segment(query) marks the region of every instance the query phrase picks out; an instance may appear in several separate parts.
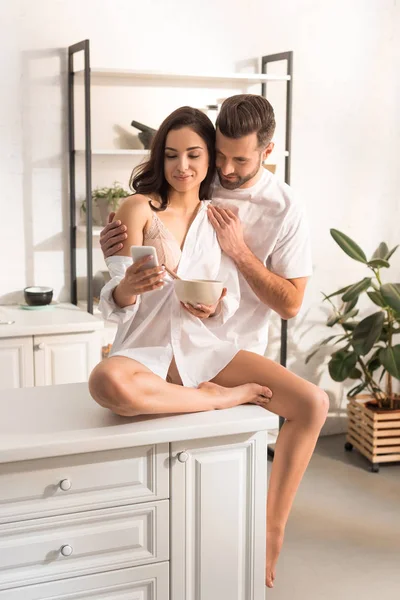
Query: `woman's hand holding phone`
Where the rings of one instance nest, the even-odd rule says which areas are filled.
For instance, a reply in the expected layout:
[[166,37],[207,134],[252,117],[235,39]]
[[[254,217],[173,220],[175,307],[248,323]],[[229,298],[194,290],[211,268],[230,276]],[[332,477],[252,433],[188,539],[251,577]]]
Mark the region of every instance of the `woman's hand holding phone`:
[[129,305],[135,304],[137,295],[142,294],[162,288],[164,284],[164,278],[166,273],[163,266],[158,266],[150,268],[146,268],[146,263],[151,262],[153,257],[151,256],[146,256],[139,259],[133,264],[127,268],[124,277],[114,291],[113,296],[115,301],[121,309]]

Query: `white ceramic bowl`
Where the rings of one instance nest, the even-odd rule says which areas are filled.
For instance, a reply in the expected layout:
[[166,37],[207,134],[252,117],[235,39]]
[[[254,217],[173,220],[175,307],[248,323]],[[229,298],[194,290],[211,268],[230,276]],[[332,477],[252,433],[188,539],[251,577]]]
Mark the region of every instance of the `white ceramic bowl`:
[[197,304],[214,305],[219,299],[223,289],[223,282],[212,280],[175,280],[174,284],[175,286],[175,292],[179,300],[184,303],[189,303],[193,305]]

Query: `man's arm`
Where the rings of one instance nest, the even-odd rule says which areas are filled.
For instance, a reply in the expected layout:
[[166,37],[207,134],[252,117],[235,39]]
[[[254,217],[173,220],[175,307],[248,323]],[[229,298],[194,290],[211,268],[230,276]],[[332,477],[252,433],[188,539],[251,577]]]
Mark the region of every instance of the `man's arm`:
[[238,217],[228,209],[222,209],[209,205],[208,211],[209,219],[217,234],[220,245],[223,251],[230,256],[254,292],[261,301],[274,310],[284,319],[289,319],[296,316],[301,307],[307,281],[307,277],[287,279],[273,273],[253,254],[244,241],[242,226]]

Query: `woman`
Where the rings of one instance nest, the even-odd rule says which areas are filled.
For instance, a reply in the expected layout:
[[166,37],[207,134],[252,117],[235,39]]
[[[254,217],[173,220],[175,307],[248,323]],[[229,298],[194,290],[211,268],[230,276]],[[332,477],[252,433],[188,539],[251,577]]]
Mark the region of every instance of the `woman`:
[[[239,287],[236,268],[232,261],[221,252],[214,230],[207,217],[207,199],[214,174],[215,130],[210,120],[200,110],[184,107],[175,111],[163,122],[154,140],[149,161],[132,174],[131,186],[137,193],[124,201],[116,216],[127,224],[129,233],[122,249],[107,262],[113,279],[102,290],[100,307],[105,318],[118,322],[119,326],[109,359],[99,364],[91,375],[89,383],[91,394],[98,403],[126,416],[137,414],[191,412],[230,407],[249,402],[265,406],[271,392],[267,387],[249,383],[233,387],[223,387],[210,382],[232,359],[239,350],[235,343],[220,339],[204,324],[207,317],[222,323],[234,313],[239,303]],[[192,315],[181,306],[174,293],[173,281],[162,268],[145,269],[146,258],[132,264],[129,248],[133,245],[150,245],[156,248],[159,262],[178,272],[183,278],[221,280],[227,285],[215,306],[196,306]]]
[[[238,403],[249,401],[265,406],[270,388],[274,394],[267,404],[268,410],[287,419],[278,436],[268,492],[266,585],[273,587],[276,564],[283,541],[284,531],[294,496],[311,456],[321,428],[326,418],[328,403],[326,394],[314,385],[304,380],[263,356],[239,348],[227,348],[233,357],[224,354],[226,365],[210,377],[211,382],[202,384],[196,389],[182,386],[181,374],[175,360],[171,361],[167,381],[139,362],[122,356],[115,356],[97,366],[90,379],[91,393],[98,402],[120,414],[127,415],[169,412],[184,412],[221,408],[221,402]],[[132,181],[136,196],[125,203],[115,217],[127,227],[127,233],[114,242],[126,240],[121,253],[128,257],[130,244],[150,243],[146,237],[149,227],[158,227],[159,236],[166,235],[166,228],[174,235],[180,247],[185,240],[190,242],[190,226],[202,217],[200,201],[209,197],[208,185],[213,175],[214,156],[213,133],[208,137],[197,128],[197,116],[192,124],[161,127],[155,139],[149,163]],[[120,314],[119,318],[127,323],[136,310],[135,303],[138,297],[143,301],[151,288],[154,294],[165,293],[166,289],[155,292],[153,286],[160,287],[168,278],[158,270],[148,272],[146,277],[137,273],[137,265],[126,267],[132,261],[117,255],[115,259],[127,261],[103,296],[103,305],[108,307],[105,314]],[[234,276],[226,264],[232,283],[227,286],[234,298],[222,298],[220,304],[227,303],[224,311],[219,307],[201,307],[196,309],[194,320],[206,329],[207,319],[227,319],[234,310],[235,298]],[[200,241],[192,252],[193,264],[197,253],[204,249]],[[181,140],[182,133],[188,134],[188,129],[199,138]],[[180,314],[182,323],[192,316],[184,308]],[[131,233],[136,221],[140,223],[139,234]],[[115,275],[115,264],[108,262],[111,272]],[[118,283],[114,293],[115,307],[110,289]],[[145,239],[141,238],[140,227],[145,230]],[[140,194],[151,195],[151,208],[148,199]],[[195,343],[197,338],[190,335],[189,342]],[[165,302],[173,302],[166,293]],[[257,395],[250,400],[243,399],[252,395]],[[262,387],[242,387],[255,384]],[[114,361],[112,370],[108,361]],[[212,332],[220,328],[209,327]],[[210,253],[207,260],[214,260]]]

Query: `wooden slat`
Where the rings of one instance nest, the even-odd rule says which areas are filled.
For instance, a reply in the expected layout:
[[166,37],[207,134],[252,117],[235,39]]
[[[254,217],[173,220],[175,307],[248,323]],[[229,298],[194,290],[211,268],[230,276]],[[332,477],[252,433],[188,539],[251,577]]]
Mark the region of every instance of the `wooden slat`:
[[388,430],[378,429],[380,430],[375,430],[373,433],[373,437],[380,438],[386,438],[400,436],[400,429],[386,429]]
[[398,437],[392,437],[394,438],[386,437],[374,437],[374,440],[376,440],[376,445],[379,447],[386,444],[387,445],[391,445],[400,444],[400,438]]
[[386,420],[400,420],[400,410],[383,412],[379,413],[372,410],[366,407],[365,403],[371,400],[371,396],[364,394],[360,394],[354,398],[350,398],[348,402],[359,407],[361,411],[370,416],[375,420],[383,421]]
[[395,428],[393,429],[399,428],[400,421],[386,421],[384,422],[378,422],[376,425],[376,429],[381,430],[381,429],[390,428]]
[[396,446],[380,446],[375,448],[374,453],[379,454],[391,454],[395,452],[400,452],[400,445]]
[[400,461],[400,454],[395,454],[391,455],[381,456],[378,455],[374,461],[375,462],[383,463],[384,462],[395,462]]
[[381,422],[387,420],[398,420],[400,423],[400,412],[398,411],[388,411],[388,413],[376,413],[377,415],[377,419]]

